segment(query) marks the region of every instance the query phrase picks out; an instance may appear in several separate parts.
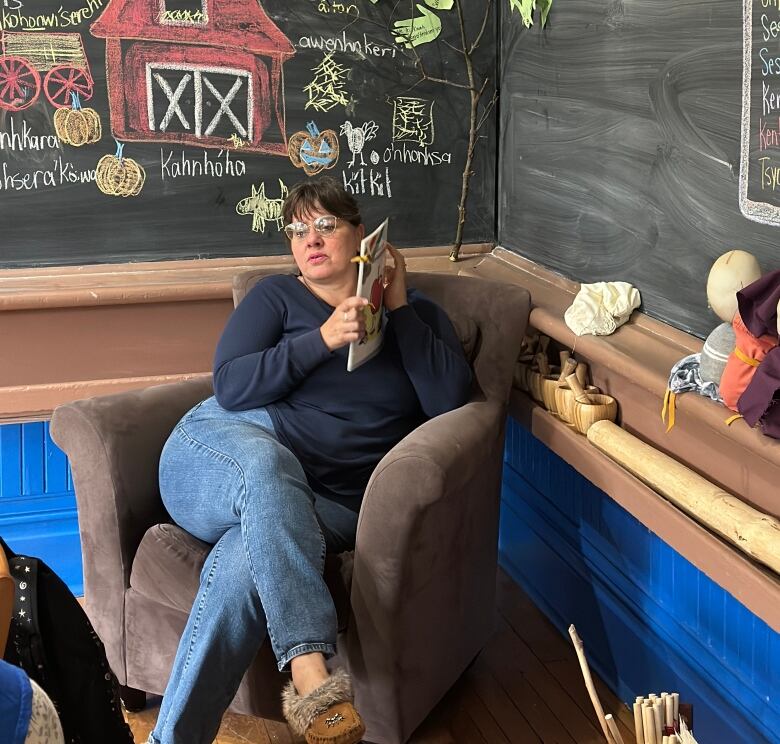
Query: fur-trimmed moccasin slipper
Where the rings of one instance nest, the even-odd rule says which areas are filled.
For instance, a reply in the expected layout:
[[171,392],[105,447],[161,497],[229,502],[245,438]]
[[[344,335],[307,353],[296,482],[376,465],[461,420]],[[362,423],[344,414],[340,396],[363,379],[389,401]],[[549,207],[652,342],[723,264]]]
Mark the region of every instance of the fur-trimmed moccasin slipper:
[[291,680],[285,687],[282,694],[283,713],[290,727],[296,734],[305,736],[307,744],[356,744],[361,741],[365,728],[362,720],[352,704],[353,697],[350,677],[345,670],[339,669],[318,687],[304,697],[299,696]]

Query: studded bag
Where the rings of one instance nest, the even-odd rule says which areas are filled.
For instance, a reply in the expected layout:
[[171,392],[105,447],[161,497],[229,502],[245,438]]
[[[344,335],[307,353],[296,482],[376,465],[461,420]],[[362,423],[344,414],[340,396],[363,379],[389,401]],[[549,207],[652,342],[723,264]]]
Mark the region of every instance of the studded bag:
[[5,656],[6,661],[23,669],[50,697],[58,713],[67,744],[133,744],[133,736],[122,714],[116,678],[109,667],[102,642],[95,633],[87,616],[64,582],[42,561],[34,557],[15,555],[0,538],[8,560],[10,571],[15,583],[13,614]]

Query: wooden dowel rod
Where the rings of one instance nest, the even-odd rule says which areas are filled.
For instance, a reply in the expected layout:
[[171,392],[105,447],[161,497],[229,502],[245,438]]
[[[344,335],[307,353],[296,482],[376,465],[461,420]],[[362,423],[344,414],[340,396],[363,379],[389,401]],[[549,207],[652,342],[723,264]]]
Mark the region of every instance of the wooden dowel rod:
[[643,698],[637,696],[636,701],[633,705],[634,724],[635,728],[636,744],[644,744],[644,736],[642,716],[642,707],[641,702]]
[[619,731],[616,723],[612,715],[613,714],[606,714],[605,718],[609,731],[613,738],[616,744],[625,744],[625,743]]
[[569,628],[569,633],[575,648],[578,658],[585,683],[587,689],[605,738],[608,744],[617,744],[611,737],[603,709],[594,685],[588,664],[584,652],[584,645],[577,633],[575,626],[572,624]]
[[642,708],[643,721],[644,737],[644,744],[661,744],[656,742],[653,709],[651,705],[643,705]]
[[674,724],[674,697],[670,694],[664,698],[665,708],[665,727],[672,727]]

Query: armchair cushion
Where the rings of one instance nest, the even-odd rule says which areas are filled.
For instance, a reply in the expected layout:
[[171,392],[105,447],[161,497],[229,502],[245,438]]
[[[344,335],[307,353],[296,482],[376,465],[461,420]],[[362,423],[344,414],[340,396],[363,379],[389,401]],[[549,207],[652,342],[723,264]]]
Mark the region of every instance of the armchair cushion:
[[130,579],[130,586],[141,595],[182,612],[189,613],[199,585],[199,573],[211,546],[174,524],[160,523],[149,528],[142,539],[134,559]]
[[[211,546],[193,536],[175,524],[161,523],[149,528],[142,539],[133,562],[129,586],[139,594],[164,606],[189,614],[198,589],[200,572]],[[349,600],[348,596],[352,569],[352,552],[326,556],[325,578],[335,602],[340,630],[346,627],[349,611]]]

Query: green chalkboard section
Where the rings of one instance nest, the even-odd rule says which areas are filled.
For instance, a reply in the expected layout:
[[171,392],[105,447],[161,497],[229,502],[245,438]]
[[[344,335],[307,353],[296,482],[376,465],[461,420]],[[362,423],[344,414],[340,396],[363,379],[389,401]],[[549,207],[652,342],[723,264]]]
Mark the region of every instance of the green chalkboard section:
[[[408,50],[394,41],[394,32],[420,13],[422,4],[321,0],[47,0],[0,0],[0,268],[275,254],[286,252],[278,217],[285,188],[319,173],[334,176],[358,197],[369,229],[390,214],[390,238],[400,246],[448,244],[454,238],[467,140],[468,92],[420,79],[414,51],[423,58],[428,74],[464,81],[463,62],[452,46],[461,42],[455,9],[426,8],[432,40]],[[488,125],[477,148],[465,241],[492,240],[495,228],[495,140]],[[492,72],[494,45],[489,26],[482,66]],[[483,5],[467,3],[467,23],[479,23]]]
[[[641,292],[645,312],[704,338],[720,320],[707,309],[705,278],[715,258],[732,249],[744,249],[756,255],[765,271],[780,267],[778,228],[745,215],[740,208],[740,165],[743,110],[743,2],[716,0],[703,4],[694,0],[658,0],[654,2],[568,0],[555,4],[546,30],[518,31],[518,25],[502,18],[502,70],[499,157],[499,243],[576,280],[586,282],[621,280],[632,282]],[[765,0],[747,0],[754,14],[752,55],[746,59],[755,94],[745,107],[752,111],[749,196],[757,202],[780,206],[780,189],[761,189],[759,158],[762,93],[761,46],[769,58],[780,56],[777,38],[764,41],[760,15],[779,21],[776,3]],[[777,111],[764,115],[768,127],[777,128]],[[765,82],[780,93],[773,76],[763,76]],[[776,154],[775,136],[765,141]]]

